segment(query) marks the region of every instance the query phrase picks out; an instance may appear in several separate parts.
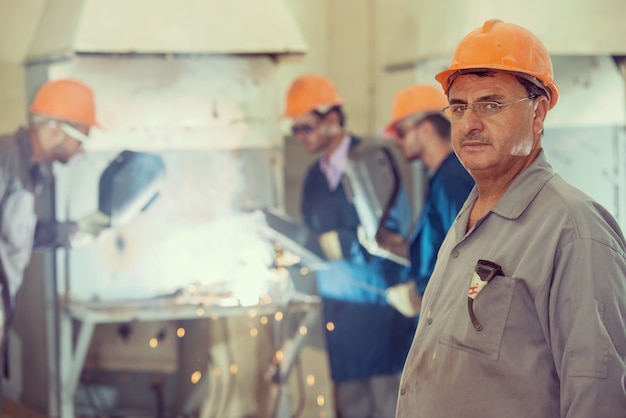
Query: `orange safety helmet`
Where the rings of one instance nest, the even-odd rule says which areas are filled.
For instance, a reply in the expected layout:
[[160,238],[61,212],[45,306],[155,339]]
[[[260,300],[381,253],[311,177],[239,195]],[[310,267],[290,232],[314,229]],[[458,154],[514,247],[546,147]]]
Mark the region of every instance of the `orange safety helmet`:
[[448,69],[437,74],[435,78],[442,86],[446,94],[455,77],[460,74],[473,72],[482,69],[509,72],[526,78],[545,90],[550,100],[550,109],[556,105],[559,95],[553,76],[553,68],[550,56],[544,45],[536,36],[526,29],[517,25],[503,22],[497,19],[489,19],[480,27],[466,35],[457,46]]
[[95,104],[94,95],[92,89],[85,84],[75,79],[60,79],[47,82],[40,87],[31,103],[29,110],[31,113],[44,115],[52,118],[81,124],[89,126],[98,126],[95,116]]
[[417,84],[401,90],[395,95],[392,110],[391,122],[387,126],[384,133],[389,137],[397,135],[395,124],[408,116],[423,113],[441,113],[442,109],[449,104],[446,96],[440,88],[433,85],[425,84]]
[[286,108],[283,116],[290,118],[312,111],[321,107],[329,107],[340,106],[343,104],[343,100],[338,93],[333,83],[329,80],[323,77],[316,75],[303,75],[296,79],[291,85],[287,95]]

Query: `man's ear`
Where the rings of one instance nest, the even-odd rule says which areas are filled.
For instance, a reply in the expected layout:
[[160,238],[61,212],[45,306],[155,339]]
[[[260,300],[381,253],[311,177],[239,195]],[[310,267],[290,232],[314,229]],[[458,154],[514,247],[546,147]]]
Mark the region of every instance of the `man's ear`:
[[549,99],[545,96],[541,96],[535,99],[534,108],[534,113],[533,124],[535,133],[539,133],[543,131],[544,127],[544,122],[548,112],[549,108]]
[[416,128],[422,131],[422,137],[427,138],[435,138],[437,133],[435,128],[433,124],[430,120],[426,119],[419,122],[419,126]]
[[340,118],[339,113],[335,108],[328,113],[324,116],[324,121],[332,125],[339,124]]

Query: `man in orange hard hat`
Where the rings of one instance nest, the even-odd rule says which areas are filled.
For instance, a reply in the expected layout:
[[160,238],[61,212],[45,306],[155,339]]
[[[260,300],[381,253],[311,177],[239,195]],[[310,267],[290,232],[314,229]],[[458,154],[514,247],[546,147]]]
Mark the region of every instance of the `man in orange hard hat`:
[[[35,199],[47,180],[52,178],[50,163],[54,161],[66,163],[74,156],[82,151],[82,144],[87,140],[91,127],[96,126],[94,94],[90,88],[78,80],[62,79],[45,83],[38,90],[29,108],[29,121],[27,129],[21,128],[12,135],[0,137],[0,283],[2,290],[1,328],[0,335],[6,335],[14,311],[16,295],[22,283],[24,270],[29,261],[33,248],[53,248],[69,245],[71,239],[80,228],[78,223],[37,222],[35,211]],[[5,360],[4,365],[6,375],[8,365]],[[2,347],[5,351],[7,343],[3,341]]]
[[[355,208],[346,194],[341,179],[344,173],[350,151],[362,141],[346,132],[342,99],[331,81],[317,75],[303,75],[293,82],[287,95],[285,117],[292,119],[292,133],[308,152],[321,156],[311,167],[305,177],[301,205],[302,217],[307,227],[317,234],[330,262],[328,268],[317,272],[317,289],[323,301],[324,322],[333,326],[327,328],[326,339],[339,416],[346,418],[385,418],[394,416],[400,374],[410,343],[410,336],[398,328],[405,318],[386,302],[384,291],[400,275],[400,266],[370,254],[359,243],[357,233],[359,219]],[[391,230],[404,232],[401,220],[408,226],[409,220],[392,217],[386,226]]]
[[[453,151],[450,136],[450,121],[443,113],[443,109],[449,102],[440,87],[427,84],[417,84],[400,90],[394,97],[391,120],[386,128],[386,136],[391,138],[408,161],[421,161],[429,174],[428,188],[419,218],[409,236],[409,257],[412,264],[406,270],[404,279],[409,283],[413,282],[416,287],[396,286],[397,291],[412,291],[416,289],[422,295],[433,271],[438,250],[447,232],[474,185],[473,179],[463,167]],[[407,313],[416,316],[420,305],[415,304],[414,311]]]
[[549,53],[540,40],[525,28],[493,19],[466,35],[458,45],[448,69],[435,75],[451,103],[445,109],[451,120],[451,136],[455,152],[476,183],[441,246],[433,274],[426,289],[414,342],[404,368],[396,417],[541,417],[624,417],[626,405],[626,244],[618,223],[605,208],[555,174],[541,146],[546,117],[559,98]]

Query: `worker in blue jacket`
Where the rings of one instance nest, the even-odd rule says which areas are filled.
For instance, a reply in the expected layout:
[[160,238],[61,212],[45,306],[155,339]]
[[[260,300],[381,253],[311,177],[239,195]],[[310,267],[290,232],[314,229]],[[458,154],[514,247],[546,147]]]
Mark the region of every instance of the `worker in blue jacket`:
[[449,104],[441,88],[428,84],[416,84],[401,90],[395,95],[392,111],[391,121],[386,128],[386,136],[392,139],[408,162],[421,161],[428,173],[428,186],[420,215],[409,236],[408,243],[410,266],[405,272],[406,277],[414,282],[418,293],[422,295],[433,271],[439,249],[449,229],[475,183],[472,178],[462,165],[453,150],[450,135],[450,121],[443,113],[442,109]]
[[[311,166],[304,181],[301,210],[304,222],[319,238],[329,263],[329,269],[317,271],[317,287],[322,300],[331,373],[335,386],[336,404],[339,416],[343,418],[394,418],[400,375],[412,338],[394,324],[407,319],[386,302],[384,290],[398,282],[401,266],[370,254],[360,245],[357,235],[359,219],[355,208],[346,195],[341,181],[351,151],[361,141],[345,131],[345,119],[342,107],[343,102],[332,81],[316,75],[304,75],[293,81],[287,96],[285,117],[292,119],[292,132],[309,153],[319,154],[320,158]],[[400,233],[407,233],[411,217],[401,218],[394,216],[385,226]],[[402,211],[397,207],[395,213]]]

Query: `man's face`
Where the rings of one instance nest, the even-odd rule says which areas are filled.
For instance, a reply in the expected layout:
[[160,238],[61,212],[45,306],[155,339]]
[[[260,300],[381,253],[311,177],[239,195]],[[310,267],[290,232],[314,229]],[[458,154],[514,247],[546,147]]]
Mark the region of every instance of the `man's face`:
[[48,139],[46,143],[47,149],[48,159],[66,164],[76,155],[83,152],[83,141],[89,134],[90,126],[59,121],[55,121],[48,126],[49,130],[47,133]]
[[331,131],[322,117],[313,112],[308,112],[308,113],[296,116],[293,119],[292,131],[294,135],[304,147],[308,153],[312,154],[322,152],[332,141]]
[[[451,118],[451,132],[453,147],[461,162],[472,175],[483,174],[495,176],[517,170],[519,171],[533,159],[540,146],[540,138],[538,134],[543,128],[543,117],[538,116],[536,110],[541,101],[547,101],[544,95],[535,99],[523,100],[518,103],[502,107],[496,114],[480,117],[468,106],[464,113]],[[488,102],[505,103],[514,101],[528,96],[526,89],[510,74],[496,72],[491,76],[479,76],[471,74],[462,75],[455,79],[449,91],[449,104],[470,104],[478,102]]]
[[423,153],[423,148],[421,127],[425,121],[424,119],[416,120],[414,116],[410,116],[403,119],[396,124],[396,134],[394,137],[394,143],[401,151],[406,160],[411,161],[416,159],[420,159]]

